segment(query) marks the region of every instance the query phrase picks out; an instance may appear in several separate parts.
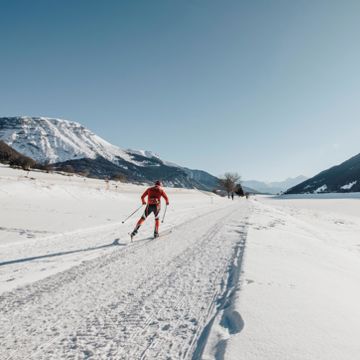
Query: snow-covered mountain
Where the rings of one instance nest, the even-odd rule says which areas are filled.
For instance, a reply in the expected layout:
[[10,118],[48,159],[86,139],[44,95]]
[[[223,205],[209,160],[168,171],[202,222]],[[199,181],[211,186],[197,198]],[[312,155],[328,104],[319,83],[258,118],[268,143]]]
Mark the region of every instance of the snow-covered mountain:
[[332,167],[305,181],[296,186],[293,187],[286,192],[286,194],[320,193],[325,193],[336,192],[340,193],[349,192],[360,192],[360,154],[355,156],[337,166]]
[[[94,159],[99,156],[115,163],[118,158],[131,162],[137,165],[141,165],[132,159],[131,154],[109,143],[85,127],[78,123],[65,120],[42,117],[10,117],[6,118],[0,118],[0,138],[14,149],[23,154],[43,163],[47,162],[56,163],[77,159],[84,158]],[[137,152],[143,156],[148,157],[154,156],[149,152]]]
[[287,179],[283,181],[273,182],[264,182],[255,180],[251,180],[243,181],[243,185],[250,187],[262,193],[275,194],[286,191],[286,190],[291,188],[304,181],[308,178],[302,175],[301,175],[294,178],[287,178]]
[[89,172],[92,177],[106,177],[121,173],[127,176],[129,180],[144,181],[152,181],[158,178],[162,179],[168,186],[189,187],[196,187],[210,190],[216,186],[217,178],[206,172],[184,168],[170,162],[164,161],[154,152],[141,150],[125,150],[111,144],[80,124],[72,121],[43,117],[1,117],[0,122],[0,139],[20,153],[29,157],[40,163],[51,163],[57,166],[70,165],[76,170]]

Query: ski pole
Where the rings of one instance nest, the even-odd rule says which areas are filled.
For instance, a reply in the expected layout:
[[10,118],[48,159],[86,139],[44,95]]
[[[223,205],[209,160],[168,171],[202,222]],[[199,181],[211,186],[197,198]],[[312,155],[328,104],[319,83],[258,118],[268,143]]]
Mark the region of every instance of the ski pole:
[[166,205],[164,213],[162,220],[162,224],[164,221],[167,209],[167,205]]
[[142,208],[143,204],[139,207],[133,212],[125,219],[122,221],[123,224],[131,217],[139,210]]

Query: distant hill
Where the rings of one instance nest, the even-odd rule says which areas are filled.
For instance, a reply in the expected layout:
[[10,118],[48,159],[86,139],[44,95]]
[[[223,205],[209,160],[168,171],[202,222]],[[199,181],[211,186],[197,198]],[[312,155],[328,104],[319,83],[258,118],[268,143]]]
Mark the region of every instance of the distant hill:
[[275,182],[264,182],[255,180],[251,180],[243,181],[242,184],[249,187],[254,189],[259,192],[263,193],[272,194],[277,194],[281,192],[283,192],[306,180],[308,178],[307,177],[300,175],[300,176],[293,178],[289,178],[283,181]]
[[249,187],[244,185],[242,181],[241,183],[242,187],[244,192],[246,193],[255,194],[265,194],[263,193],[262,192]]
[[333,192],[337,193],[354,192],[360,192],[360,154],[359,154],[340,164],[330,168],[288,190],[286,194],[322,193],[328,193]]

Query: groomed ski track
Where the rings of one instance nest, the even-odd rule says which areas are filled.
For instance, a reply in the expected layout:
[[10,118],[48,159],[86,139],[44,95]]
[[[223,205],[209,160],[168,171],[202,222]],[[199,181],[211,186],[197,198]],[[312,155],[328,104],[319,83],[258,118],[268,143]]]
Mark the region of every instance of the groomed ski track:
[[[237,249],[245,247],[247,220],[252,206],[245,199],[212,209],[173,226],[171,231],[155,240],[140,235],[133,243],[123,244],[129,239],[121,238],[97,256],[65,270],[25,286],[4,293],[0,296],[1,322],[0,335],[1,359],[191,359],[198,345],[199,337],[216,310],[216,304],[226,291],[227,279],[235,257],[242,256]],[[115,240],[112,229],[108,234],[109,245]]]

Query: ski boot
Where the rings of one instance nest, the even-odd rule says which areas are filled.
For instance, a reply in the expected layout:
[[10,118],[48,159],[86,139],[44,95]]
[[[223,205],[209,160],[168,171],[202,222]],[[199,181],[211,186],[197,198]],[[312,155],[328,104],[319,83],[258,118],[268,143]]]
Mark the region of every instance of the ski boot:
[[137,233],[137,230],[134,230],[130,235],[131,239],[131,243],[132,242],[134,237]]
[[156,231],[154,231],[154,239],[158,238],[159,237],[159,233]]

